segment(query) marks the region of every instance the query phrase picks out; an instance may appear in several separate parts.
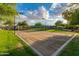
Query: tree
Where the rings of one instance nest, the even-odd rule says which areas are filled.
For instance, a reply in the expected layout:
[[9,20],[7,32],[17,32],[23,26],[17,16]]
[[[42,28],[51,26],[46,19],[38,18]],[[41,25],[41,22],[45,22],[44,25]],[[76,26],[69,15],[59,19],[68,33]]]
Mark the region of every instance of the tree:
[[62,21],[58,21],[54,24],[57,26],[58,26],[62,25]]
[[[76,8],[70,8],[70,9],[63,12],[62,14],[64,18],[68,20],[70,25],[79,25],[79,8],[75,7]],[[78,6],[77,4],[76,6]],[[70,7],[72,7],[71,5]],[[73,3],[73,5],[74,5],[74,4]]]
[[66,27],[69,28],[73,31],[79,28],[79,27],[75,25],[79,25],[79,5],[76,5],[76,7],[69,9],[71,10],[66,10],[66,11],[62,13],[63,17],[69,21],[69,25]]
[[6,27],[8,31],[10,29],[11,29],[12,26],[14,26],[12,22],[13,21],[7,20],[3,23]]
[[16,11],[14,7],[13,9],[10,5],[2,3],[0,5],[0,15],[4,15],[7,16],[12,15],[16,15]]
[[0,4],[0,17],[2,17],[6,16],[7,17],[16,15],[16,10],[9,5],[4,4]]
[[[17,15],[16,8],[13,8],[13,6],[15,6],[15,4],[3,3],[0,4],[0,20],[4,21],[4,20],[9,20],[11,21],[14,22],[14,16]],[[14,5],[12,6],[12,5]],[[14,23],[13,23],[14,24]]]
[[42,23],[39,22],[35,24],[36,27],[40,27],[43,26]]
[[26,21],[22,21],[24,22],[20,22],[16,25],[20,28],[18,29],[24,29],[28,28],[28,23],[27,25]]
[[11,21],[10,20],[6,20],[4,23],[4,25],[12,26],[13,25]]

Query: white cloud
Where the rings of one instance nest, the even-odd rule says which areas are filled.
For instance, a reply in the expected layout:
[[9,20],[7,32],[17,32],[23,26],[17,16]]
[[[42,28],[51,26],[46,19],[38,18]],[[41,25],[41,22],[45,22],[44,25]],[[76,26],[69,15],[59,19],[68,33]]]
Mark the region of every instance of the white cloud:
[[39,15],[41,18],[48,19],[49,17],[49,10],[48,12],[44,6],[41,6],[38,10]]
[[[27,24],[31,23],[29,24],[33,24],[37,22],[42,22],[44,24],[51,25],[49,24],[54,25],[55,23],[55,22],[59,20],[64,21],[63,17],[62,16],[62,12],[63,12],[65,8],[65,4],[64,7],[60,4],[58,3],[54,3],[56,4],[52,4],[50,8],[50,10],[45,10],[47,9],[43,6],[42,6],[35,10],[29,11],[30,10],[26,11],[26,16],[22,16],[21,14],[22,17],[20,18],[24,18],[20,20],[22,20],[26,18],[27,19],[29,19],[26,21],[30,22]],[[51,15],[50,16],[49,11],[54,11],[52,13],[55,15]],[[41,20],[44,19],[48,19],[44,21]],[[66,21],[65,20],[65,22],[66,22]]]
[[62,4],[64,3],[55,3],[53,4],[52,4],[49,10],[52,11],[53,14],[61,14],[65,9],[67,4],[66,3]]
[[[42,6],[37,9],[32,11],[27,11],[26,13],[26,17],[27,15],[28,19],[46,19],[53,18],[53,19],[58,17],[58,15],[62,13],[64,11],[64,7],[60,4],[59,3],[55,3],[51,5],[50,9],[50,10],[49,10],[45,10],[47,9],[43,6]],[[53,11],[51,15],[50,16],[49,12],[51,10],[52,11]],[[53,15],[52,16],[52,14],[53,14]]]
[[57,3],[53,3],[50,8],[50,10],[54,9],[58,7],[61,7],[61,5]]
[[31,11],[27,11],[26,14],[26,16],[30,19],[44,19],[42,18],[47,19],[49,18],[49,10],[48,12],[44,6],[40,6],[42,7],[39,7],[39,9]]
[[26,17],[27,15],[28,19],[39,19],[39,17],[37,15],[38,11],[37,13],[37,10],[33,11],[27,11],[26,13]]

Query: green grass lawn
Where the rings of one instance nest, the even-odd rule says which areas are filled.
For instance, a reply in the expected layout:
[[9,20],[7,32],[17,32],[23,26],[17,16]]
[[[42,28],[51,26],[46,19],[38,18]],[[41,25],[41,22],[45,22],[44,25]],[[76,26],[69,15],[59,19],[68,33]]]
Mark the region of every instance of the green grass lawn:
[[65,31],[54,29],[50,29],[52,30],[46,30],[49,32],[65,32]]
[[37,54],[33,52],[29,46],[24,43],[15,35],[14,34],[12,31],[2,30],[0,30],[0,55],[6,55],[19,56],[25,56],[25,55],[29,56],[33,56],[37,55]]
[[76,32],[71,32],[60,30],[54,29],[50,29],[52,30],[46,30],[49,32],[54,32],[57,33],[55,32],[60,33],[71,34]]

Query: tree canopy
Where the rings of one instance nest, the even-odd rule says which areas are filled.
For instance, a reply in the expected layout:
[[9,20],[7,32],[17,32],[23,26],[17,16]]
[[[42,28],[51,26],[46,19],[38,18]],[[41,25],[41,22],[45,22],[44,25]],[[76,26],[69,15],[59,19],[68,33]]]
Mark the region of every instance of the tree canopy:
[[7,4],[1,3],[0,6],[0,15],[7,15],[5,16],[13,15],[11,16],[16,15],[16,11],[14,7],[13,9],[11,6]]
[[54,24],[57,26],[58,26],[62,25],[62,21],[58,21]]
[[16,4],[14,3],[9,4],[11,3],[0,3],[0,20],[8,22],[8,21],[12,23],[13,25],[14,23],[14,16],[17,15],[16,8]]
[[44,25],[40,22],[39,22],[34,25],[38,27],[42,26]]
[[73,7],[72,9],[64,11],[62,14],[64,18],[68,20],[70,25],[79,25],[79,8],[74,9]]

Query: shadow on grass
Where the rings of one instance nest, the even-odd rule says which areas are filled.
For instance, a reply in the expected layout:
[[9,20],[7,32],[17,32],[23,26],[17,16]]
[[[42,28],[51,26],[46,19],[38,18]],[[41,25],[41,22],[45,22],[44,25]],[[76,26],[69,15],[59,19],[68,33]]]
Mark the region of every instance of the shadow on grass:
[[10,49],[7,51],[6,52],[2,51],[2,54],[0,51],[0,56],[37,56],[37,54],[35,52],[31,51],[32,50],[28,47],[20,47],[22,48]]
[[37,56],[37,54],[35,52],[31,51],[32,50],[28,47],[23,46],[25,47],[24,48],[22,47],[23,48],[18,48],[11,50],[9,50],[9,56]]
[[37,54],[27,45],[22,41],[20,40],[19,39],[20,43],[24,46],[10,50],[9,51],[9,56],[37,56]]

